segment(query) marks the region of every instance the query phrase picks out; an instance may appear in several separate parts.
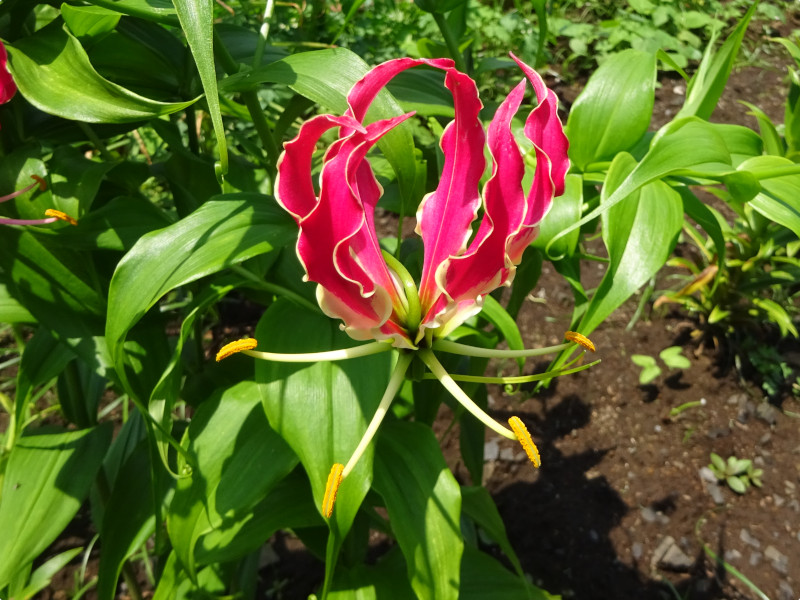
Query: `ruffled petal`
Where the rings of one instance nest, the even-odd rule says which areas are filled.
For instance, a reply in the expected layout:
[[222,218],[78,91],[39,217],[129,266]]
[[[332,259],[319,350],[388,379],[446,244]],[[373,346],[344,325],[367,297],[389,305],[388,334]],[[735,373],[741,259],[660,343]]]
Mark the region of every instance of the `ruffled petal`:
[[435,281],[438,268],[451,257],[462,254],[472,233],[471,227],[481,203],[479,191],[479,182],[485,168],[484,148],[485,136],[479,113],[482,107],[475,82],[467,75],[451,68],[447,70],[445,84],[454,96],[455,118],[445,129],[440,144],[444,154],[445,160],[440,182],[436,190],[423,199],[417,212],[417,232],[421,235],[424,246],[424,260],[419,291],[423,313],[437,301],[440,291]]
[[423,328],[437,328],[436,337],[446,335],[456,326],[480,310],[483,296],[500,286],[510,284],[523,252],[536,236],[539,223],[550,206],[558,183],[562,191],[564,176],[569,165],[566,155],[566,139],[556,113],[555,97],[546,87],[536,72],[526,66],[525,73],[532,82],[540,102],[527,119],[525,133],[534,143],[537,161],[533,184],[526,198],[521,187],[525,165],[511,128],[511,122],[522,102],[526,85],[524,80],[511,92],[498,109],[489,128],[488,143],[493,160],[492,176],[484,188],[485,213],[475,237],[464,254],[449,257],[440,264],[436,274],[436,285],[442,293],[423,318]]
[[11,100],[17,91],[17,87],[11,75],[7,69],[7,52],[1,41],[0,43],[0,104],[3,104]]
[[[306,271],[306,279],[320,284],[317,293],[320,306],[331,317],[342,319],[346,331],[356,339],[382,339],[393,336],[380,330],[402,302],[380,251],[372,221],[372,213],[382,191],[364,157],[376,141],[389,130],[410,116],[406,115],[377,122],[365,128],[348,117],[340,118],[323,115],[307,122],[296,139],[286,144],[280,164],[276,192],[279,202],[294,216],[300,227],[297,254]],[[329,150],[324,159],[319,196],[315,195],[311,181],[311,157],[319,137],[328,129],[337,125],[351,128],[354,133],[337,141]]]

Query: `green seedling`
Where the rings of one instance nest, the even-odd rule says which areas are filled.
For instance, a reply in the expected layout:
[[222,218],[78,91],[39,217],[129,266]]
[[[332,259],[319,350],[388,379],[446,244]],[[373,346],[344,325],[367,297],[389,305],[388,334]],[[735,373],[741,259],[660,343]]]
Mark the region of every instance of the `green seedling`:
[[701,406],[706,406],[707,401],[704,397],[699,400],[686,402],[670,410],[669,414],[670,418],[676,417],[684,411],[688,409]]
[[[631,361],[642,369],[639,378],[640,385],[647,385],[659,377],[662,373],[662,369],[658,364],[656,358],[648,355],[635,354],[631,356]],[[661,351],[658,356],[669,369],[687,369],[691,364],[688,358],[682,355],[682,349],[678,346],[672,346]]]
[[754,468],[752,461],[749,459],[739,459],[734,456],[730,456],[727,461],[717,454],[712,452],[710,455],[711,463],[709,467],[712,471],[719,481],[723,481],[735,492],[739,494],[744,494],[751,485],[761,488],[762,484],[761,478],[763,474],[763,470]]

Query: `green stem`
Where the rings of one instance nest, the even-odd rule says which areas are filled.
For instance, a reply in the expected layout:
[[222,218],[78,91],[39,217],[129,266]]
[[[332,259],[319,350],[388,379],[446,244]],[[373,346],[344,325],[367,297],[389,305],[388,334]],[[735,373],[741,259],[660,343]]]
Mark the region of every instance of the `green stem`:
[[[492,377],[454,374],[449,376],[454,380],[458,381],[472,383],[497,384],[514,385],[550,379],[563,375],[571,374],[585,370],[599,364],[602,360],[598,360],[573,368],[565,368],[548,372],[525,376]],[[434,375],[427,373],[423,375],[423,379],[439,379]]]
[[409,332],[416,332],[421,321],[421,310],[418,292],[415,282],[408,271],[401,262],[388,252],[382,250],[382,256],[391,270],[396,274],[402,285],[404,294],[407,301],[405,321],[405,325]]
[[510,430],[500,424],[493,419],[478,406],[458,385],[448,372],[444,368],[430,349],[420,349],[417,354],[420,358],[428,367],[434,375],[460,404],[474,416],[485,425],[500,435],[513,440],[518,440],[517,436]]
[[265,281],[246,269],[239,265],[233,265],[230,269],[252,283],[256,288],[264,290],[279,296],[283,296],[301,306],[315,312],[320,312],[319,307],[299,294],[289,289],[279,285]]
[[399,356],[395,367],[379,405],[374,415],[356,449],[343,470],[342,478],[345,478],[352,470],[372,440],[388,410],[393,400],[403,383],[406,372],[413,358],[413,353],[409,352],[402,352]]
[[467,356],[483,357],[488,358],[521,358],[539,356],[555,353],[574,345],[574,342],[568,342],[549,347],[541,348],[517,350],[503,350],[483,348],[462,344],[446,340],[436,340],[433,345],[433,349],[445,352]]
[[200,145],[197,131],[196,114],[193,104],[185,109],[188,143],[189,149],[192,154],[199,156],[200,152]]
[[95,147],[99,152],[102,158],[106,161],[115,162],[114,158],[108,150],[104,143],[87,122],[76,121],[80,129],[84,132]]
[[269,159],[271,175],[274,176],[274,172],[280,153],[278,146],[274,138],[269,124],[261,107],[257,92],[253,91],[246,91],[241,93],[242,98],[253,121],[256,131]]
[[467,68],[463,56],[459,50],[458,43],[453,34],[443,13],[432,13],[432,15],[442,35],[449,52],[455,63],[457,69],[462,72],[467,73]]
[[337,350],[308,353],[275,353],[253,350],[244,350],[240,353],[259,359],[277,362],[292,363],[315,362],[325,362],[351,359],[385,352],[394,348],[389,342],[383,341],[376,341],[363,345]]
[[266,3],[261,26],[259,30],[259,37],[257,41],[257,45],[255,51],[253,63],[253,69],[258,68],[261,64],[266,43],[268,38],[270,25],[269,22],[272,17],[274,8],[274,0],[267,0]]

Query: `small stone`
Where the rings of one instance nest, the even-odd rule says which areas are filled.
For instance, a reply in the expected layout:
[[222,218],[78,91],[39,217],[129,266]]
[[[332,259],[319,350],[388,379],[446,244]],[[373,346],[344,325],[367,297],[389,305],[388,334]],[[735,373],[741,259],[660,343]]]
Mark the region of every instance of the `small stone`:
[[738,393],[730,396],[727,401],[727,404],[732,405],[739,405],[742,401],[747,402],[747,395],[743,393]]
[[698,470],[701,480],[705,481],[709,483],[717,483],[717,478],[713,471],[709,467],[705,466]]
[[712,427],[707,431],[706,436],[711,439],[715,439],[725,437],[730,434],[730,428],[724,427]]
[[639,542],[635,542],[632,544],[631,551],[632,555],[635,560],[640,560],[643,554],[643,545]]
[[508,448],[509,447],[500,449],[499,458],[500,460],[510,462],[516,462],[516,449]]
[[742,558],[742,554],[738,550],[734,549],[730,549],[725,552],[724,557],[725,561],[730,562],[737,561]]
[[589,532],[589,536],[590,540],[594,543],[598,542],[600,538],[599,535],[596,530],[590,528]]
[[671,536],[666,536],[659,544],[654,553],[651,565],[668,570],[679,572],[684,572],[689,570],[694,564],[693,560],[680,549]]
[[750,566],[755,567],[761,562],[762,554],[761,552],[753,551],[750,556],[749,561]]
[[783,497],[777,494],[773,494],[773,497],[774,503],[776,507],[780,507],[784,505],[786,501]]
[[492,439],[485,443],[484,448],[484,459],[487,461],[497,460],[500,452],[499,447],[499,443],[497,439]]
[[712,498],[712,499],[716,505],[723,505],[725,502],[725,497],[723,492],[720,486],[715,483],[706,483],[706,489]]
[[771,566],[779,573],[783,575],[788,575],[788,557],[783,554],[774,547],[770,545],[764,551],[765,558],[770,561]]
[[756,406],[755,414],[761,420],[772,426],[776,424],[778,419],[778,411],[775,406],[765,401],[763,401]]
[[787,581],[783,580],[779,582],[778,589],[779,595],[777,600],[796,600],[793,589]]
[[745,543],[755,548],[760,548],[761,544],[757,539],[753,537],[747,529],[743,528],[740,532],[740,540]]
[[643,520],[648,523],[652,523],[656,521],[657,516],[655,511],[649,507],[643,507],[640,512]]
[[766,432],[759,440],[759,444],[761,445],[765,445],[771,441],[772,436],[771,432]]

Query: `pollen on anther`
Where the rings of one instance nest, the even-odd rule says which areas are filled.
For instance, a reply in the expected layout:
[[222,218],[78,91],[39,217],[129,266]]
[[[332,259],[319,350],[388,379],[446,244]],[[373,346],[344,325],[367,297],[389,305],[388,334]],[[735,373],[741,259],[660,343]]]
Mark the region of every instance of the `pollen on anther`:
[[591,352],[595,352],[596,350],[595,346],[591,340],[582,334],[577,332],[571,331],[565,332],[564,338],[569,341],[576,343],[580,345]]
[[216,361],[218,362],[236,353],[248,350],[252,350],[256,348],[258,343],[256,339],[250,338],[243,339],[228,343],[219,350],[216,356]]
[[327,480],[322,506],[322,512],[325,518],[331,518],[339,487],[341,483],[344,465],[337,463],[333,465]]
[[508,420],[510,426],[526,453],[528,457],[535,467],[539,468],[541,464],[540,454],[525,425],[519,417],[513,416]]
[[56,209],[46,209],[45,212],[45,216],[55,218],[66,222],[72,225],[77,225],[77,221],[72,217],[63,212]]

